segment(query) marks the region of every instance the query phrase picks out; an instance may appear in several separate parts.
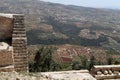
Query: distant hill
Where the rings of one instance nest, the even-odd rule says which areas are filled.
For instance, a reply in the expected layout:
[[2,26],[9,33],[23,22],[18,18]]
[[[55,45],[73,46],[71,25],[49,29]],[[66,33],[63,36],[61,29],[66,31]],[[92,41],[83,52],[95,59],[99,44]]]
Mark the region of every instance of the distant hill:
[[77,6],[69,5],[57,4],[35,0],[1,0],[0,3],[0,12],[3,13],[21,13],[25,14],[25,23],[27,28],[28,44],[34,44],[32,45],[41,44],[48,44],[46,45],[55,44],[73,44],[85,46],[94,46],[111,47],[117,49],[115,50],[120,50],[118,49],[120,46],[120,11],[118,10],[93,8]]

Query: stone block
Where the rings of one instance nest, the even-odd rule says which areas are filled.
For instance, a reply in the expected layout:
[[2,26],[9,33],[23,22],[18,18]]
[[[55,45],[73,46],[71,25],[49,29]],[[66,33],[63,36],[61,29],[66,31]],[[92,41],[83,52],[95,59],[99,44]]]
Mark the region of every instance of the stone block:
[[12,65],[13,64],[12,51],[2,50],[4,51],[0,51],[0,66],[5,66]]

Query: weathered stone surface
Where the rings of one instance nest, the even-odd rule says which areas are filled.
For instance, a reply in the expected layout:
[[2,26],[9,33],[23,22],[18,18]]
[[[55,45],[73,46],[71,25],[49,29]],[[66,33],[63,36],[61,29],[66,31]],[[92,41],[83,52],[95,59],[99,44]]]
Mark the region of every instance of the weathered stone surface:
[[[115,79],[113,80],[120,79],[120,71],[119,73],[120,69],[120,65],[101,65],[99,66],[95,66],[93,67],[91,72],[94,77],[98,80],[102,80],[106,79],[110,80],[108,79]],[[103,74],[100,75],[100,72],[98,75],[98,73],[100,70]]]
[[41,73],[39,74],[44,78],[46,78],[46,80],[97,80],[89,74],[89,71],[85,70],[78,70],[76,71],[66,71],[52,72],[47,72],[43,73],[45,72]]
[[1,17],[0,18],[0,39],[6,39],[12,37],[12,33],[13,25],[13,20],[11,18]]
[[10,53],[6,48],[5,51],[0,51],[0,66],[4,66],[13,64],[14,66],[14,70],[17,71],[28,71],[28,62],[27,47],[27,43],[26,32],[24,24],[24,15],[20,14],[0,14],[0,42],[2,38],[3,42],[5,38],[6,39],[11,39],[11,41],[10,41],[13,48],[12,49]]
[[97,71],[97,75],[102,75],[102,72],[101,71]]
[[26,48],[27,44],[26,33],[24,23],[24,16],[22,15],[13,15],[14,21],[13,20],[14,26],[13,32],[12,43],[14,55],[14,63],[15,71],[27,71],[28,69],[28,60],[27,47]]
[[14,70],[14,65],[9,65],[11,66],[1,67],[0,68],[0,72],[13,72]]
[[0,66],[5,66],[12,65],[13,64],[12,51],[3,50],[1,51],[0,52]]

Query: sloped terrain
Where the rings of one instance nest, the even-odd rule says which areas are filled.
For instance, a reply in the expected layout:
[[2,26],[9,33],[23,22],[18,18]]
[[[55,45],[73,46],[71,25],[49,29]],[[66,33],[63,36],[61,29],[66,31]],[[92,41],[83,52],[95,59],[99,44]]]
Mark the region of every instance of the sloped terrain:
[[28,43],[29,44],[73,44],[81,45],[86,46],[100,46],[104,45],[105,42],[108,47],[109,45],[109,39],[108,37],[112,38],[114,40],[119,44],[120,40],[120,35],[119,37],[120,31],[120,21],[119,23],[120,17],[120,11],[118,10],[103,9],[99,9],[84,7],[68,5],[56,4],[45,2],[40,1],[36,0],[14,0],[16,1],[8,0],[4,0],[0,1],[0,12],[7,13],[21,13],[25,14],[25,21],[27,29]]
[[45,2],[37,0],[14,0],[16,1],[10,0],[3,0],[1,1],[0,2],[0,12],[3,13],[21,13],[25,14],[25,22],[27,29],[28,44],[31,45],[37,45],[41,44],[46,45],[58,45],[65,44],[78,45],[90,47],[103,47],[103,48],[108,50],[112,48],[114,50],[112,51],[117,50],[118,54],[120,50],[120,20],[120,10],[102,9],[92,8],[77,6],[69,5],[55,4],[47,2]]

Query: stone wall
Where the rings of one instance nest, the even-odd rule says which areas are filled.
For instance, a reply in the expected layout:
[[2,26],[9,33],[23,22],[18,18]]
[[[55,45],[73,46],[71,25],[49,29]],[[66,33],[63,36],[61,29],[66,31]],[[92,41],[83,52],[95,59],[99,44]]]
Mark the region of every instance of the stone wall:
[[12,37],[13,25],[13,19],[0,16],[0,39],[7,39]]
[[[20,72],[18,71],[23,71],[27,72],[28,70],[28,60],[27,47],[27,43],[26,32],[24,24],[24,15],[20,14],[4,14],[0,13],[0,42],[4,42],[13,48],[11,49],[13,50],[9,51],[6,49],[3,51],[1,48],[0,53],[0,71],[4,70],[5,72],[6,67],[7,67],[9,68],[6,69],[14,70],[13,69],[13,67],[15,71]],[[12,65],[12,68],[10,68],[8,66],[10,65]],[[3,46],[4,45],[0,45],[2,49]],[[5,40],[7,39],[8,41]]]
[[15,71],[28,71],[28,59],[27,48],[27,44],[26,33],[24,23],[24,15],[13,15],[13,25],[14,23],[13,29],[12,42],[14,57],[14,65]]
[[107,80],[111,79],[115,79],[113,80],[117,79],[120,79],[120,65],[96,65],[92,68],[91,73],[97,80],[106,80],[109,79]]
[[0,67],[9,66],[9,65],[13,65],[13,64],[12,51],[11,51],[4,50],[0,51]]

